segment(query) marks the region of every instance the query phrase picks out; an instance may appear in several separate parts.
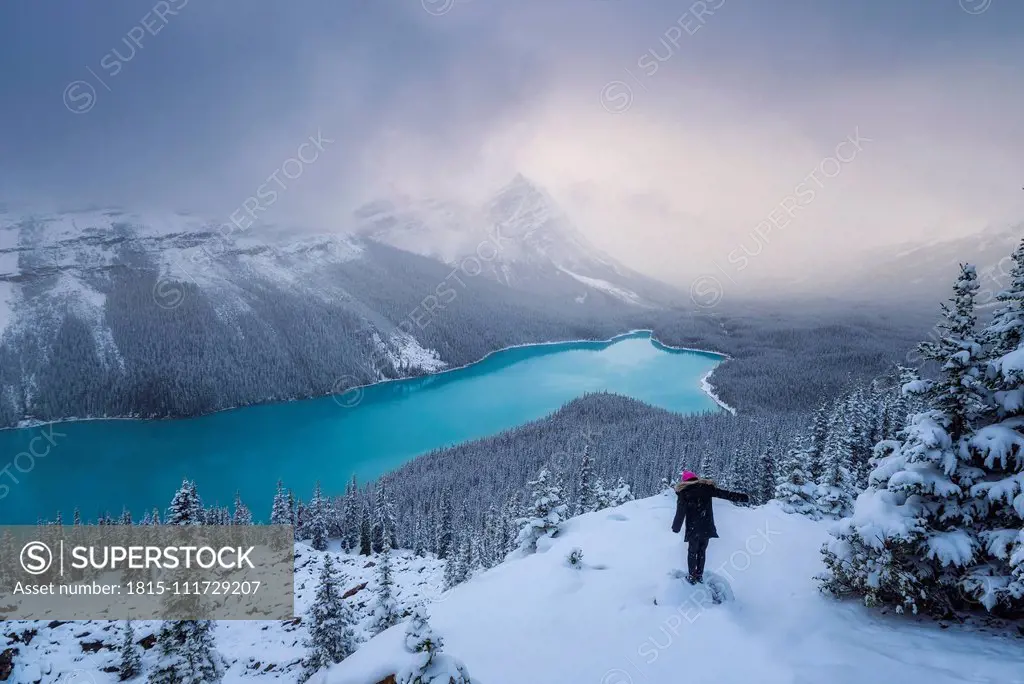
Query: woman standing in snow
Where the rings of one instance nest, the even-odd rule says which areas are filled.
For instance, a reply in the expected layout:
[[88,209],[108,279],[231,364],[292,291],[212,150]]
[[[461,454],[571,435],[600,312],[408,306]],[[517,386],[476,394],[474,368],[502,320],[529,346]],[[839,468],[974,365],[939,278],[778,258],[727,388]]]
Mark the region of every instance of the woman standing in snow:
[[688,573],[687,580],[692,584],[702,582],[707,548],[710,539],[719,537],[715,526],[711,499],[715,497],[741,503],[749,502],[749,495],[742,493],[727,491],[716,487],[713,480],[699,478],[694,472],[686,470],[682,473],[680,482],[674,487],[677,494],[677,509],[672,525],[672,532],[679,533],[685,519],[686,525],[685,541],[688,546]]

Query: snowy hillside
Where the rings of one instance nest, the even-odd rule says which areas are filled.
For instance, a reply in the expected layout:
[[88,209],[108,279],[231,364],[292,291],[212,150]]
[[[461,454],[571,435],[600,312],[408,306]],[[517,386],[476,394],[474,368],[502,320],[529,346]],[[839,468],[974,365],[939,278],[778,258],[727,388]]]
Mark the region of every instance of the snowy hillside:
[[600,299],[605,298],[638,307],[680,302],[682,297],[668,287],[629,269],[591,244],[550,196],[522,175],[518,175],[479,207],[451,201],[394,197],[366,204],[355,212],[359,233],[373,240],[457,265],[468,259],[489,278],[507,286],[585,304],[590,296]]
[[[840,684],[927,682],[931,684],[1024,684],[1024,635],[882,613],[822,596],[812,577],[823,569],[819,549],[826,537],[828,524],[785,513],[775,504],[747,509],[719,501],[715,507],[720,537],[709,546],[707,569],[729,579],[735,596],[733,601],[713,606],[707,593],[671,575],[685,564],[683,539],[668,530],[675,507],[674,496],[663,494],[568,520],[555,540],[542,541],[537,554],[508,560],[449,591],[443,591],[443,561],[401,550],[393,552],[394,597],[401,612],[427,608],[432,628],[444,639],[444,652],[463,662],[474,680],[487,684],[562,684],[569,682],[632,684],[681,681],[750,684],[807,684],[824,681]],[[296,545],[297,620],[284,622],[218,622],[214,632],[217,649],[228,661],[224,683],[300,681],[308,626],[306,616],[326,554],[335,559],[347,603],[354,611],[358,651],[312,680],[317,684],[375,684],[412,662],[403,645],[407,620],[371,639],[379,558],[345,554],[334,545],[322,554],[301,543]],[[14,658],[10,681],[20,684],[114,684],[120,623],[98,622],[51,623],[7,621],[0,635],[0,650]],[[145,669],[157,659],[152,639],[160,623],[139,622],[134,625]],[[569,567],[565,558],[576,547],[583,552],[582,568]]]
[[[823,681],[850,684],[926,681],[932,684],[992,683],[1019,684],[1024,681],[1024,640],[871,611],[855,602],[838,602],[821,595],[812,576],[822,571],[819,548],[827,536],[827,524],[784,513],[774,504],[752,509],[716,502],[716,519],[721,536],[709,546],[707,568],[730,578],[736,600],[713,606],[705,594],[668,575],[685,564],[683,543],[669,528],[675,505],[673,496],[661,495],[572,519],[548,547],[535,555],[507,562],[474,578],[431,606],[431,626],[444,638],[445,652],[464,662],[473,680],[488,684],[564,684],[571,681],[616,684],[687,682],[808,684]],[[331,684],[369,684],[407,666],[412,656],[403,648],[405,624],[400,624],[361,647],[353,656],[331,669],[325,681]],[[583,569],[569,568],[565,557],[577,546],[584,552]]]
[[[19,651],[14,657],[14,668],[8,680],[17,684],[112,684],[117,681],[116,671],[107,671],[118,664],[117,645],[121,624],[104,621],[86,621],[55,623],[7,621],[0,632],[0,652],[11,647]],[[301,618],[286,622],[224,621],[217,623],[215,634],[218,649],[230,664],[223,683],[246,681],[291,683],[299,681],[306,631]],[[296,607],[300,616],[307,611],[314,594],[317,576],[325,555],[329,554],[336,560],[344,591],[352,593],[347,600],[357,619],[357,635],[367,639],[372,613],[376,564],[372,558],[339,552],[336,545],[325,553],[316,552],[301,543],[296,545]],[[441,595],[443,562],[429,556],[420,558],[407,551],[394,551],[395,597],[401,605],[410,607],[435,602]],[[143,655],[143,667],[151,665],[157,655],[151,640],[161,623],[140,621],[133,624]]]

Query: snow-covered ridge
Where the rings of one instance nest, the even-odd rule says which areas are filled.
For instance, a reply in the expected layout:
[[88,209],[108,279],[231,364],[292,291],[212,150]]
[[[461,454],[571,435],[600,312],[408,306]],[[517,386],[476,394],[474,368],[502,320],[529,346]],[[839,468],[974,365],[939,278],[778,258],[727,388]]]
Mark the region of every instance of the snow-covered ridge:
[[[709,546],[707,568],[727,577],[735,593],[735,601],[717,606],[670,573],[685,566],[685,545],[669,529],[675,506],[674,496],[661,495],[572,519],[535,555],[511,560],[478,575],[430,606],[432,627],[445,639],[445,651],[465,663],[474,681],[496,684],[590,682],[625,684],[678,681],[783,684],[823,681],[849,684],[927,681],[933,684],[1023,682],[1024,654],[1020,640],[954,626],[946,629],[929,621],[895,617],[824,597],[813,578],[822,568],[819,550],[827,535],[827,524],[784,513],[776,504],[750,509],[716,502],[716,520],[721,537]],[[412,657],[403,647],[405,625],[398,625],[363,645],[355,654],[329,671],[326,684],[368,684],[404,668]],[[583,568],[574,570],[565,560],[573,548],[583,549]]]
[[[879,613],[854,602],[839,602],[822,595],[813,576],[822,570],[820,546],[827,537],[828,524],[784,513],[775,502],[755,509],[716,501],[715,512],[720,537],[709,545],[707,570],[727,578],[735,599],[719,606],[709,603],[707,593],[683,583],[677,571],[686,566],[683,538],[670,532],[676,497],[666,493],[566,520],[555,538],[541,540],[536,554],[512,557],[449,591],[442,591],[444,561],[403,551],[393,552],[394,597],[402,612],[426,607],[432,628],[444,638],[445,652],[465,663],[473,681],[495,684],[590,682],[629,684],[678,681],[682,672],[692,682],[790,684],[825,681],[841,684],[928,682],[935,684],[1022,684],[1024,657],[1021,639],[977,629]],[[316,684],[375,684],[410,664],[412,656],[404,647],[405,622],[371,638],[379,558],[347,554],[334,545],[320,553],[299,542],[296,546],[296,611],[301,619],[283,622],[217,622],[214,634],[217,649],[228,661],[224,684],[251,682],[299,683],[308,627],[307,615],[325,555],[335,560],[361,645],[351,657],[315,676]],[[0,649],[17,648],[11,682],[115,684],[119,625],[107,622],[42,623],[8,620],[0,634]],[[151,668],[157,656],[150,639],[160,623],[136,622],[134,631],[142,646],[143,668]],[[574,548],[583,551],[582,564],[572,568],[565,559]]]

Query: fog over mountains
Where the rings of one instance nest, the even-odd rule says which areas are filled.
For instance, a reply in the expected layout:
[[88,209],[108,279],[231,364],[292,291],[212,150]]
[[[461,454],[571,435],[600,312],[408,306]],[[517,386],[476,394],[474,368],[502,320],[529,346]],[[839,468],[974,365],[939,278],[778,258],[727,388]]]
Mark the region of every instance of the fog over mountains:
[[[607,337],[635,327],[656,328],[679,314],[714,315],[723,296],[732,305],[742,293],[708,291],[704,281],[698,297],[645,276],[594,246],[546,191],[519,174],[481,203],[395,195],[366,203],[335,224],[304,227],[254,224],[243,229],[192,215],[135,213],[113,209],[37,214],[7,210],[0,219],[0,424],[73,417],[194,415],[244,404],[334,394],[354,385],[466,364],[507,345],[543,341]],[[845,299],[891,303],[941,299],[962,254],[978,254],[979,272],[995,293],[1004,275],[999,266],[1017,240],[1014,231],[992,232],[979,240],[912,245],[893,255],[879,254],[869,268],[823,276],[813,266],[744,303],[756,313],[759,300],[781,300],[797,289],[837,293]],[[682,327],[669,334],[699,342],[704,333]]]
[[6,212],[0,220],[0,423],[69,417],[190,415],[243,404],[340,392],[351,385],[468,363],[499,347],[525,342],[610,335],[635,323],[637,315],[684,300],[686,295],[638,274],[591,247],[541,191],[519,176],[482,208],[466,208],[434,202],[377,201],[356,211],[352,226],[330,226],[326,232],[256,225],[245,230],[187,215],[146,215],[108,209],[41,215]]

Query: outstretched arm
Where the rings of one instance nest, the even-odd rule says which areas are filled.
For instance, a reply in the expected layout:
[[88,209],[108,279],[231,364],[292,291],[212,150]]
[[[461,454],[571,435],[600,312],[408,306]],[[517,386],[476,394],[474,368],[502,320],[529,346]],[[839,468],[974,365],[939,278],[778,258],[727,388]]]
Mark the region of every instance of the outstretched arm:
[[677,496],[677,508],[672,525],[672,530],[675,534],[679,532],[684,522],[686,509],[682,496]]
[[715,487],[712,492],[712,497],[720,498],[739,503],[745,503],[749,502],[749,496],[744,493],[728,491]]

